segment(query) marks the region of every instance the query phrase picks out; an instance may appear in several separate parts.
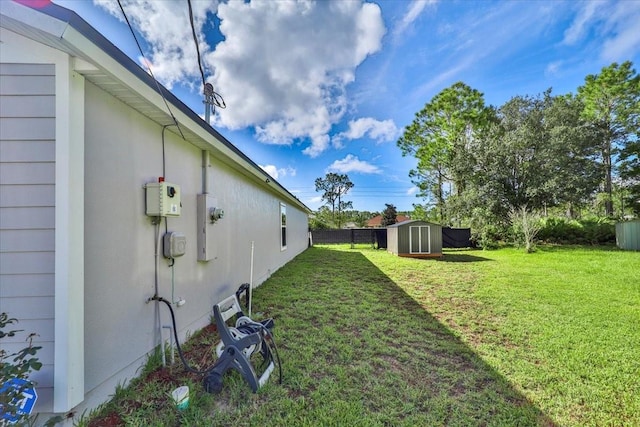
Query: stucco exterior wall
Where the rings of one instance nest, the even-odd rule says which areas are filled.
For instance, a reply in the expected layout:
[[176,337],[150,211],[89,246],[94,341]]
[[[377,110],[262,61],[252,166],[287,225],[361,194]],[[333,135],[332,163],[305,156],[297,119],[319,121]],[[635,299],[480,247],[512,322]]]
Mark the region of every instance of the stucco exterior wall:
[[[225,211],[224,217],[211,227],[216,244],[215,258],[207,262],[197,261],[197,245],[196,196],[202,192],[202,151],[168,129],[165,133],[165,161],[163,173],[162,127],[95,86],[87,82],[85,101],[85,342],[85,391],[90,394],[113,393],[109,385],[144,362],[146,354],[159,344],[158,315],[162,325],[171,323],[166,306],[145,301],[155,293],[155,244],[158,231],[160,239],[166,230],[184,233],[187,240],[186,254],[174,260],[173,275],[168,261],[160,255],[158,271],[158,292],[166,299],[179,298],[186,299],[186,304],[175,311],[180,336],[194,331],[209,323],[213,305],[234,292],[240,284],[250,280],[251,241],[254,241],[254,285],[261,283],[273,272],[307,247],[307,215],[268,190],[267,186],[239,173],[220,159],[210,156],[208,191]],[[159,229],[145,214],[145,183],[155,182],[162,175],[166,181],[180,186],[182,206],[180,217],[163,219]],[[280,202],[287,205],[287,250],[280,250]]]

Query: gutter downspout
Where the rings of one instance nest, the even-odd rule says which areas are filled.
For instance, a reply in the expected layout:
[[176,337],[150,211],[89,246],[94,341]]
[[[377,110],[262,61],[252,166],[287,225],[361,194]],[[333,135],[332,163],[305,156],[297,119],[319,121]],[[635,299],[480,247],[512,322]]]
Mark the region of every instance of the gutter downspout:
[[210,162],[209,152],[206,150],[202,150],[202,194],[209,194],[209,169],[211,165]]

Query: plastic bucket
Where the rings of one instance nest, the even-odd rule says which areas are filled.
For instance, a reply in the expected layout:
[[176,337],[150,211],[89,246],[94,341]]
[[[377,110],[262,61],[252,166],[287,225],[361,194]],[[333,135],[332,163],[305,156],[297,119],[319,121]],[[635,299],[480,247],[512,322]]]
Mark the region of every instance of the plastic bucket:
[[188,386],[182,386],[173,390],[171,394],[176,406],[179,410],[183,410],[187,408],[189,404],[189,390]]

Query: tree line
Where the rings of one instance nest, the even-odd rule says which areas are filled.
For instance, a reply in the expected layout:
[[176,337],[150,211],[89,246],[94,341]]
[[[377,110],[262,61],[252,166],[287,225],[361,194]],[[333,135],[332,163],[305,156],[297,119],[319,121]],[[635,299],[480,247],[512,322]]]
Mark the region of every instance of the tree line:
[[[326,174],[324,178],[320,177],[315,180],[316,191],[322,192],[321,198],[325,203],[311,216],[309,225],[311,229],[331,229],[340,228],[350,223],[359,228],[365,227],[368,220],[380,214],[379,212],[361,211],[353,210],[353,203],[344,199],[349,191],[354,185],[346,174],[337,174],[332,172]],[[382,227],[395,223],[397,214],[395,206],[391,204],[385,204],[386,208],[382,212]]]
[[414,205],[416,215],[445,225],[470,227],[480,236],[507,234],[515,217],[527,219],[528,215],[562,214],[570,218],[578,217],[585,209],[592,214],[608,217],[621,217],[628,213],[640,214],[640,77],[628,61],[621,64],[614,63],[602,69],[600,74],[587,76],[575,94],[553,95],[551,88],[538,96],[515,96],[499,107],[485,105],[483,94],[462,82],[458,82],[440,92],[418,112],[397,143],[403,154],[417,157],[417,166],[408,173],[425,203]]

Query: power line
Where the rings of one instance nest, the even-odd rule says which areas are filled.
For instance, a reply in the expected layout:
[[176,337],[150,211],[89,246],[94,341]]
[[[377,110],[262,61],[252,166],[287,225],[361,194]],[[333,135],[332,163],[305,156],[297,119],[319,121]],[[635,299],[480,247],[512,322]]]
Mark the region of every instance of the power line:
[[216,92],[211,84],[207,84],[202,64],[201,55],[199,48],[199,45],[195,28],[192,5],[191,0],[187,0],[189,13],[189,20],[197,54],[197,59],[203,87],[203,91],[205,96],[205,103],[207,106],[207,120],[208,122],[209,105],[213,106],[214,112],[215,114],[215,107],[226,108],[226,105],[221,95]]
[[148,70],[155,83],[157,89],[160,94],[169,113],[174,123],[183,139],[185,139],[185,137],[165,97],[161,86],[155,77],[150,66],[148,61],[145,56],[144,53],[127,16],[122,5],[120,0],[116,0],[119,6],[125,20],[129,28],[137,46],[144,60]]
[[189,13],[189,19],[191,27],[193,39],[195,43],[195,46],[197,54],[197,59],[202,81],[203,88],[206,83],[201,58],[198,41],[195,28],[191,0],[187,0]]

